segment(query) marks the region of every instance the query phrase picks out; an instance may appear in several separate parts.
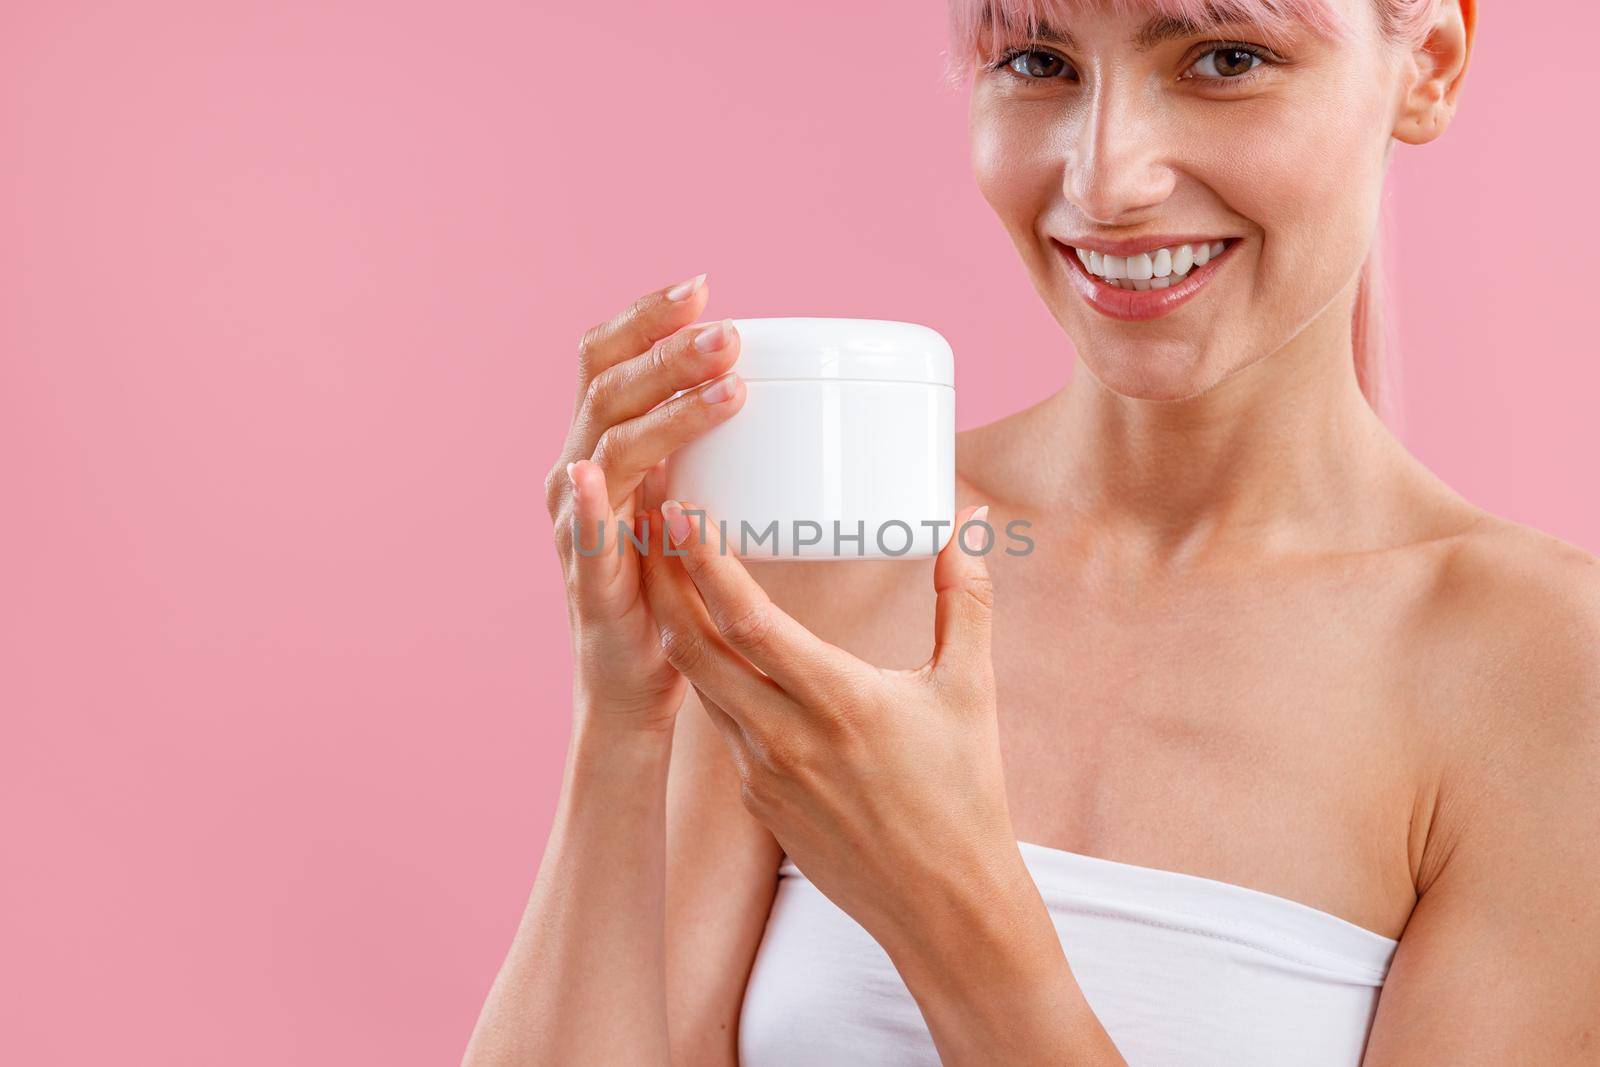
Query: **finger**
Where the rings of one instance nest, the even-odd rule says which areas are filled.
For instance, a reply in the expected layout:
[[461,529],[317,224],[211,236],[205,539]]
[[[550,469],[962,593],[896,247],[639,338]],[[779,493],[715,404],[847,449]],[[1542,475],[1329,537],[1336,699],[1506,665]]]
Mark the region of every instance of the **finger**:
[[642,483],[642,503],[645,509],[658,511],[665,497],[666,477],[666,465],[664,461],[656,464],[647,472]]
[[705,305],[707,294],[704,273],[685,281],[642,296],[616,316],[585,331],[578,345],[577,393],[574,414],[561,455],[544,478],[547,508],[553,519],[560,516],[571,495],[571,484],[564,472],[567,463],[592,457],[595,439],[606,427],[587,428],[582,417],[585,400],[595,378],[611,367],[649,351],[654,344],[693,322]]
[[614,540],[621,532],[615,527],[604,471],[597,465],[585,459],[568,465],[568,475],[573,487],[574,499],[571,514],[572,528],[569,532],[572,548],[569,566],[574,598],[580,607],[589,611],[601,610],[607,606],[623,562]]
[[971,679],[990,670],[993,588],[982,552],[993,543],[993,536],[986,526],[988,506],[965,509],[956,517],[954,534],[936,559],[934,576],[936,594],[935,647],[929,663],[936,677]]
[[685,281],[641,296],[615,316],[586,330],[578,345],[579,367],[575,411],[580,406],[591,381],[610,367],[644,353],[657,341],[670,335],[696,318],[705,306],[708,288],[703,273]]
[[731,372],[698,389],[674,398],[644,414],[608,429],[596,444],[592,459],[605,470],[613,506],[617,506],[641,484],[647,474],[673,452],[731,417],[742,407],[746,394],[745,385],[736,373]]
[[[643,589],[661,636],[663,649],[670,664],[746,730],[760,730],[761,724],[794,712],[793,704],[774,680],[764,675],[725,642],[708,619],[700,597],[677,557],[664,555],[657,540],[640,558]],[[650,516],[655,524],[663,519],[658,511]]]
[[707,694],[696,688],[696,695],[711,721],[726,742],[738,768],[742,774],[751,746],[750,739],[736,720]]
[[726,546],[716,519],[691,505],[668,500],[662,508],[674,546],[684,552],[682,568],[693,582],[708,619],[720,638],[800,701],[808,706],[827,707],[850,679],[874,671],[868,664],[819,638],[778,607]]
[[647,351],[609,367],[590,381],[572,425],[566,450],[573,458],[591,455],[597,441],[609,428],[644,414],[676,394],[716,378],[734,366],[740,351],[739,338],[730,318],[718,322],[685,328],[653,344]]

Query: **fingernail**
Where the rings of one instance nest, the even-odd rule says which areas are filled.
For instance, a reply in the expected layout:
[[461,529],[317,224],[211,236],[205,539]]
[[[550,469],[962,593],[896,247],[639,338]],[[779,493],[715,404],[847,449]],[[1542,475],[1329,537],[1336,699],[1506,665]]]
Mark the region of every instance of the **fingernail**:
[[703,388],[700,395],[703,401],[709,404],[720,403],[729,399],[734,395],[737,378],[737,374],[732,371],[712,381],[712,382]]
[[674,302],[679,302],[689,297],[700,287],[706,277],[706,273],[702,273],[671,288],[666,293],[667,299]]
[[708,353],[721,349],[727,342],[729,329],[731,325],[730,320],[725,319],[699,332],[693,342],[695,349],[703,353]]
[[989,505],[983,505],[976,510],[969,521],[980,522],[986,521],[989,510]]
[[570,481],[575,485],[574,471],[576,463],[576,461],[567,463],[565,469]]
[[662,511],[667,523],[669,535],[674,545],[682,544],[688,537],[690,530],[690,524],[688,518],[684,515],[682,505],[674,500],[667,500],[662,503]]

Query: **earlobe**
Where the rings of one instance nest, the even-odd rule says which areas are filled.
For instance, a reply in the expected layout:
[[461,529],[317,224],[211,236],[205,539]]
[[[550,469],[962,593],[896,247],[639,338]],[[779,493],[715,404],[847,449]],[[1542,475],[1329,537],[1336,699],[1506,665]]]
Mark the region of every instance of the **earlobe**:
[[1406,60],[1412,71],[1411,80],[1400,101],[1393,136],[1404,143],[1419,145],[1432,141],[1444,132],[1455,112],[1469,59],[1475,30],[1477,7],[1476,0],[1442,0],[1434,22],[1423,41]]

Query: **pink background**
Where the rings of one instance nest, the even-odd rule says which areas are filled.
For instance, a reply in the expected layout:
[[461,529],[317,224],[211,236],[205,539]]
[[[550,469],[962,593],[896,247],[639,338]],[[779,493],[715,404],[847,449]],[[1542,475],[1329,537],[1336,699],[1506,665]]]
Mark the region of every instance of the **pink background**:
[[[0,44],[0,693],[4,874],[0,881],[0,1060],[17,1063],[439,1063],[456,1061],[530,885],[552,807],[567,730],[566,622],[539,484],[564,434],[578,335],[640,292],[709,270],[712,315],[836,314],[925,320],[956,345],[963,427],[1012,411],[1063,382],[1070,354],[968,174],[964,98],[938,89],[944,8],[926,3],[576,5],[125,1],[8,4]],[[1404,358],[1404,438],[1423,460],[1472,500],[1599,552],[1600,367],[1592,331],[1595,154],[1589,109],[1600,16],[1588,0],[1551,1],[1532,22],[1489,4],[1460,122],[1440,145],[1399,151],[1392,194]]]

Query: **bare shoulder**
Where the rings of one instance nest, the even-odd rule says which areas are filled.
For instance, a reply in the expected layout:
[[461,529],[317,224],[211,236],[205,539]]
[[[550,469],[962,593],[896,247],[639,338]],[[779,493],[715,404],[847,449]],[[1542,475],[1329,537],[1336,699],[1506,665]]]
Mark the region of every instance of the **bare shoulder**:
[[1432,675],[1422,688],[1435,732],[1418,749],[1436,762],[1425,811],[1425,842],[1416,876],[1417,899],[1386,978],[1363,1062],[1592,1063],[1600,1021],[1600,909],[1594,908],[1594,886],[1600,883],[1600,773],[1600,560],[1536,529],[1484,515],[1466,531],[1424,546],[1431,582],[1413,668]]
[[749,561],[746,567],[776,605],[822,639],[872,663],[886,667],[915,667],[931,652],[934,597],[931,560],[844,560]]
[[1489,675],[1498,674],[1520,682],[1526,697],[1558,698],[1600,681],[1600,558],[1535,528],[1487,514],[1470,531],[1453,540],[1442,560],[1431,605],[1436,626],[1459,637],[1471,637],[1478,665]]
[[1442,765],[1427,850],[1417,882],[1422,889],[1448,867],[1459,846],[1478,857],[1525,864],[1528,871],[1552,874],[1572,857],[1571,846],[1594,852],[1589,836],[1600,821],[1600,733],[1600,558],[1537,529],[1487,514],[1470,531],[1452,539],[1441,556],[1425,620],[1434,637],[1418,657],[1418,667],[1450,680],[1428,690],[1441,698],[1436,721]]
[[1029,407],[959,433],[956,442],[957,485],[958,507],[970,503],[992,504],[1013,511],[1054,495],[1066,476],[1052,464],[1060,449],[1052,442],[1052,434],[1059,432],[1050,416],[1060,394],[1055,394]]
[[1485,572],[1498,571],[1512,577],[1521,577],[1549,587],[1550,591],[1593,597],[1600,594],[1600,557],[1534,527],[1486,513],[1477,525],[1460,542],[1460,562],[1468,566],[1476,566]]

